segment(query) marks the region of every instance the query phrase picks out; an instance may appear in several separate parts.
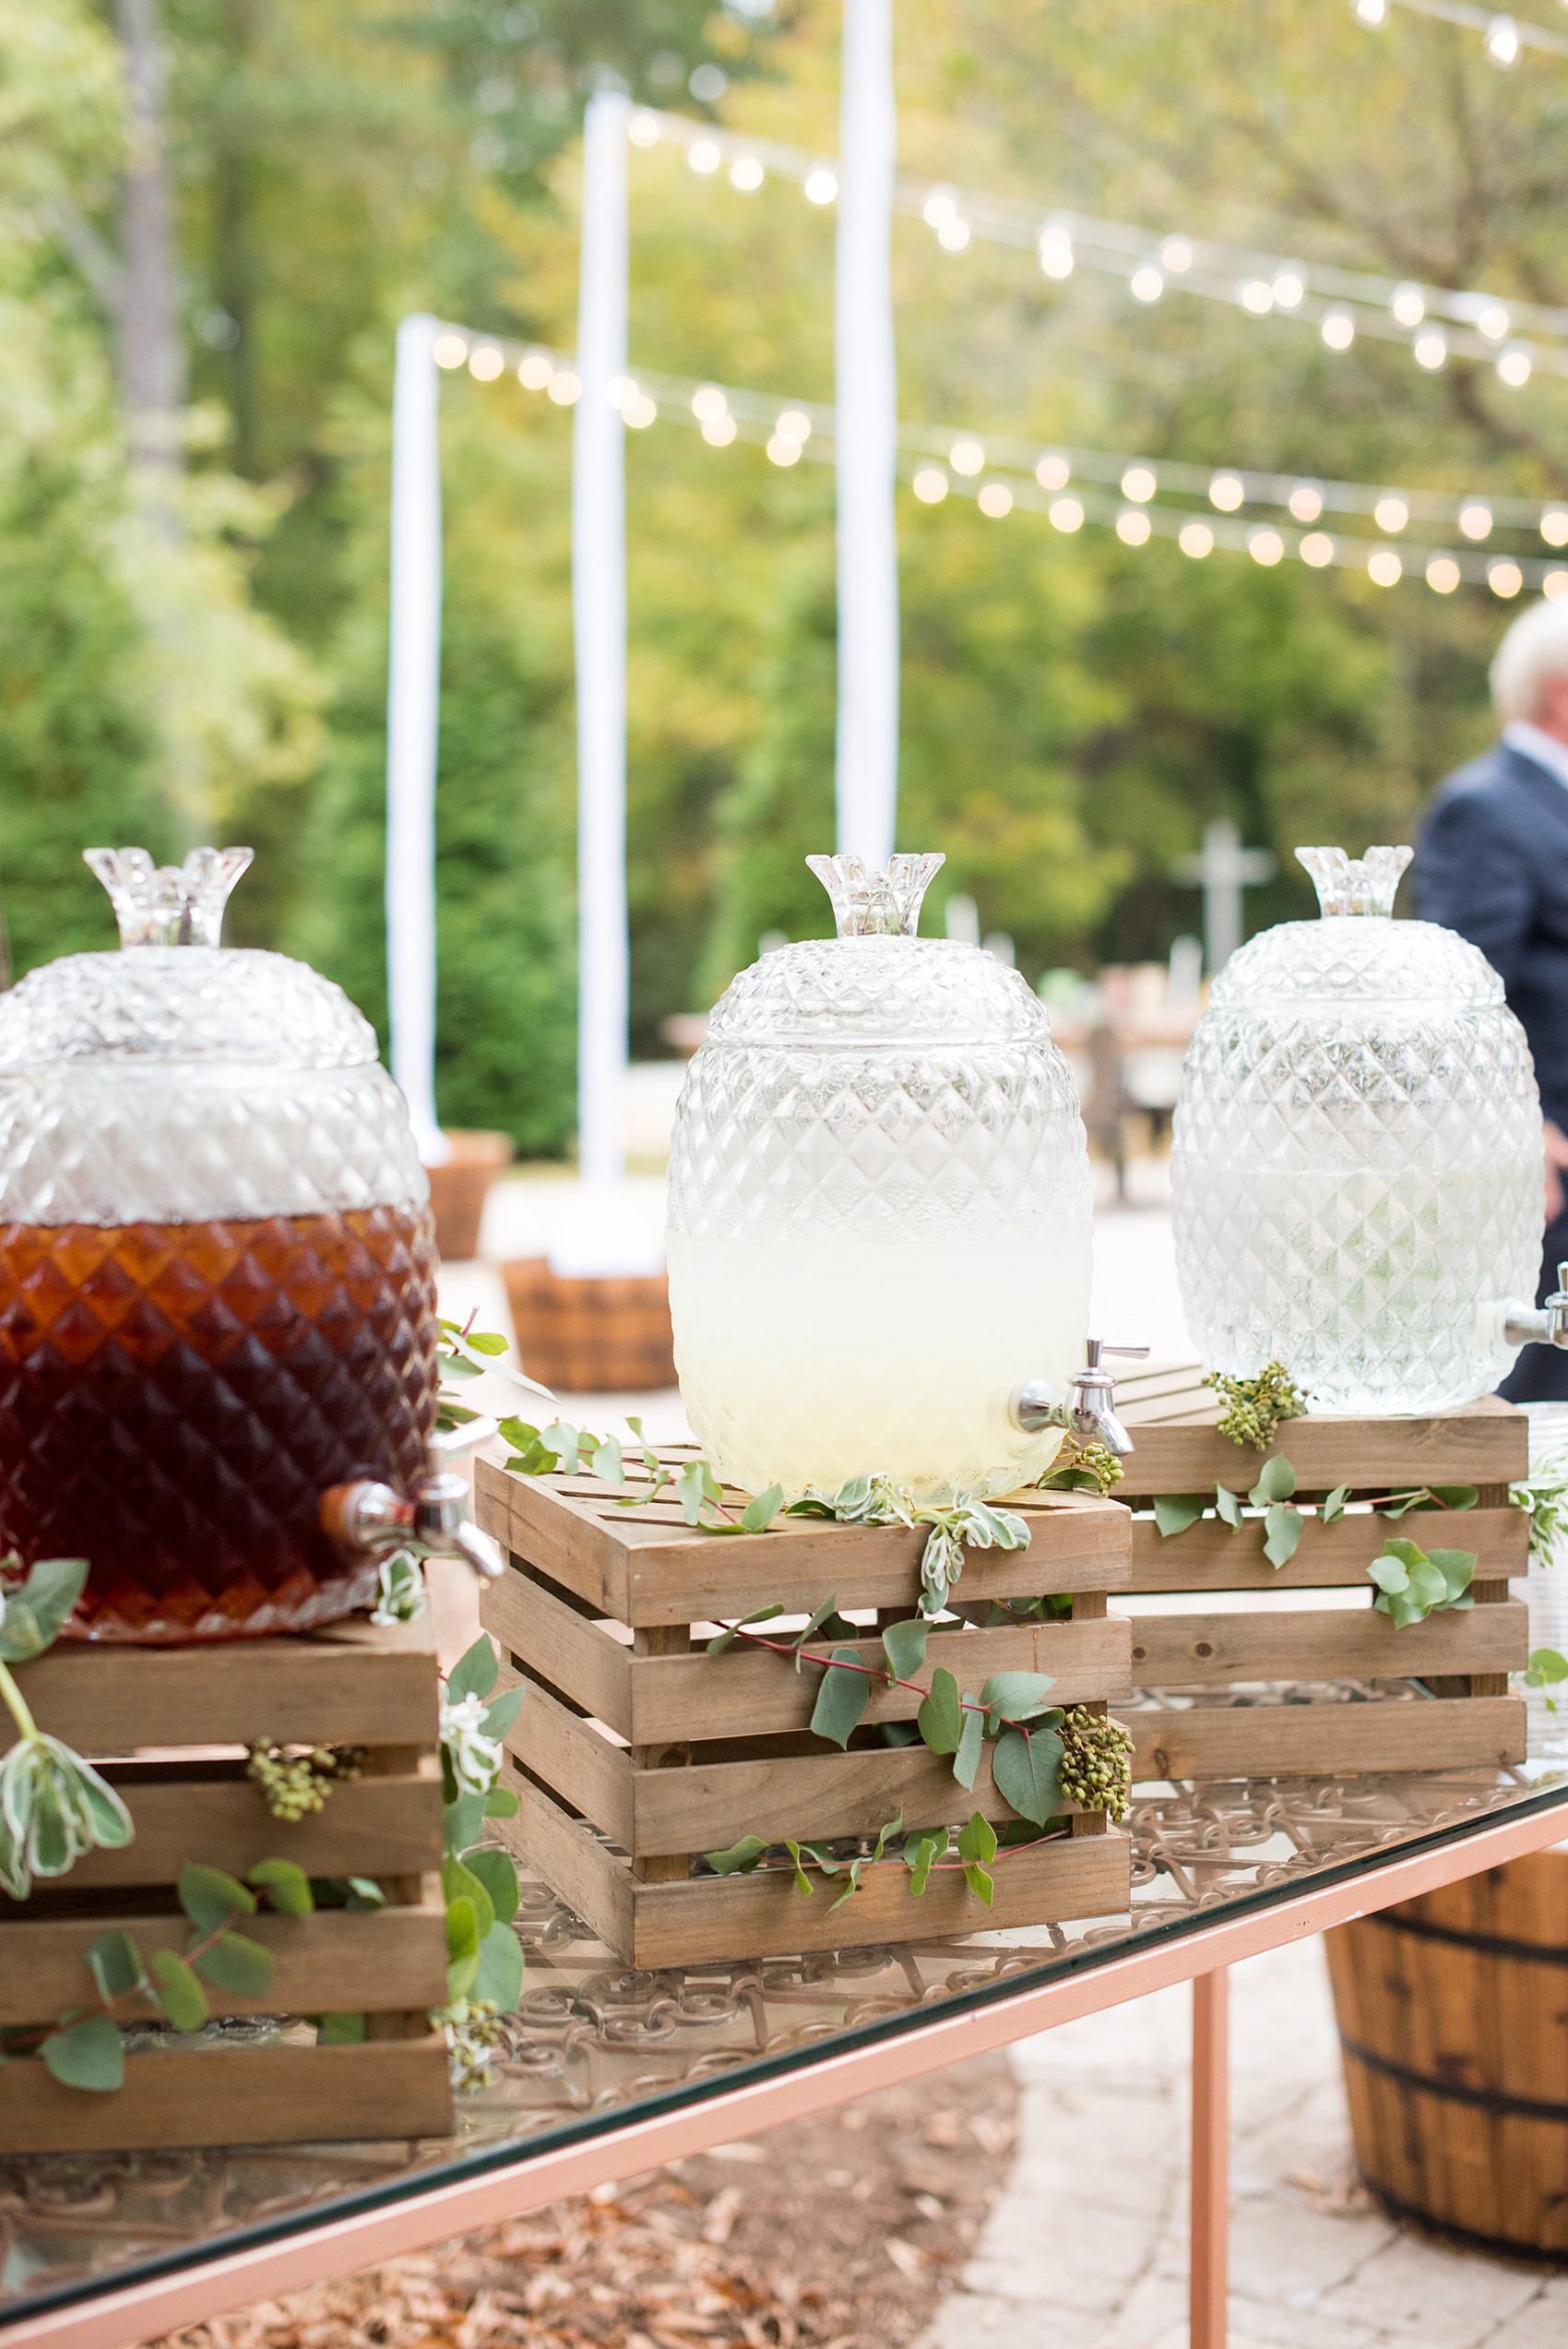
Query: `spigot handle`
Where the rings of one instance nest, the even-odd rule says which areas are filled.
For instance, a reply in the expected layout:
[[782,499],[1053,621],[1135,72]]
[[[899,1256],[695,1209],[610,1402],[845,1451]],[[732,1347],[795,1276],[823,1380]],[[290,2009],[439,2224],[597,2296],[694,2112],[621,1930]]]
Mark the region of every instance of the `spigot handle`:
[[1102,1355],[1112,1355],[1128,1358],[1146,1358],[1150,1351],[1147,1345],[1131,1345],[1108,1341],[1090,1337],[1086,1342],[1087,1365],[1089,1369],[1099,1368]]

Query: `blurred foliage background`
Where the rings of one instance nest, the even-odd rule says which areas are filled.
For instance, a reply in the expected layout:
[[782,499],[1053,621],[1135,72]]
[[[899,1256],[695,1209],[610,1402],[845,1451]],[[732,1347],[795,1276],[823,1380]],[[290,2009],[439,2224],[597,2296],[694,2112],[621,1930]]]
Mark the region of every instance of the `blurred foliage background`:
[[[578,130],[585,95],[611,76],[640,99],[829,152],[836,144],[837,8],[826,0],[0,0],[0,881],[16,968],[113,936],[79,848],[113,838],[173,853],[201,836],[253,840],[259,862],[234,902],[231,936],[308,954],[380,1018],[389,377],[396,319],[410,308],[569,348],[575,306]],[[1431,783],[1486,740],[1485,666],[1506,614],[1491,596],[1180,553],[903,495],[899,512],[905,659],[900,844],[947,852],[932,907],[960,888],[1016,941],[1023,969],[1159,957],[1197,912],[1168,869],[1220,815],[1282,856],[1279,880],[1248,900],[1253,924],[1304,909],[1295,844],[1405,838]],[[1534,301],[1568,301],[1559,225],[1568,189],[1568,77],[1550,60],[1500,73],[1467,32],[1403,12],[1373,38],[1335,0],[899,0],[900,161],[909,171],[1028,200]],[[629,437],[633,1051],[658,1054],[663,1017],[708,1003],[767,929],[824,931],[827,906],[800,860],[831,840],[834,642],[831,472],[663,423]],[[1328,354],[1310,328],[1175,295],[1146,310],[1104,276],[1046,280],[1025,252],[944,252],[920,221],[896,223],[901,413],[913,419],[1167,457],[1427,486],[1562,495],[1564,387],[1540,376],[1516,393],[1466,363],[1425,377],[1394,344]],[[534,1153],[570,1146],[574,1047],[574,714],[568,597],[569,414],[517,384],[443,378],[446,561],[439,831],[440,1108],[448,1123],[503,1126]],[[831,398],[832,220],[778,180],[744,196],[662,147],[632,155],[633,364],[818,400]],[[136,270],[155,205],[166,207],[172,302],[162,346]]]

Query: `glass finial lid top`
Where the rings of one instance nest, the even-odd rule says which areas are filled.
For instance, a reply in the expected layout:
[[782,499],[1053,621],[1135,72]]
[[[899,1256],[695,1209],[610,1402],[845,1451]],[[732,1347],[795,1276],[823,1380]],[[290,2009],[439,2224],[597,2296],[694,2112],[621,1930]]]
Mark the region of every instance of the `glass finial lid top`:
[[922,897],[944,859],[944,853],[894,855],[884,869],[871,866],[857,855],[811,855],[804,861],[829,891],[838,936],[914,936],[918,933]]
[[137,846],[118,849],[92,848],[82,851],[84,860],[105,887],[114,911],[122,947],[220,946],[227,900],[233,888],[253,861],[254,851],[248,847],[192,849],[181,866],[155,867],[148,852]]
[[1323,916],[1361,915],[1391,918],[1400,878],[1415,854],[1409,846],[1371,846],[1361,859],[1352,859],[1339,847],[1298,848],[1296,854],[1314,883]]

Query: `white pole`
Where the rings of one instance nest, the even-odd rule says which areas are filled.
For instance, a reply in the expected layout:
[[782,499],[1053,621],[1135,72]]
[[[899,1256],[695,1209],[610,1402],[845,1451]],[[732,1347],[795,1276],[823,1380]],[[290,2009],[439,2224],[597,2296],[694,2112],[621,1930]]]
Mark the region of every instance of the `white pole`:
[[838,699],[836,767],[837,849],[884,867],[893,851],[897,807],[899,661],[897,549],[894,500],[897,400],[890,259],[896,131],[893,83],[891,0],[844,0],[835,320],[837,442]]
[[612,382],[626,372],[627,287],[626,99],[601,92],[586,110],[577,345],[580,392],[574,418],[572,531],[578,758],[578,1142],[580,1173],[588,1185],[614,1184],[624,1174],[621,1120],[627,1051],[628,962],[625,870],[625,547],[623,418],[609,396]]
[[442,1163],[450,1151],[437,1123],[434,1079],[435,1011],[434,799],[437,751],[442,561],[437,380],[434,352],[437,320],[411,314],[398,326],[393,404],[386,897],[391,1072],[406,1098],[416,1139],[426,1164]]

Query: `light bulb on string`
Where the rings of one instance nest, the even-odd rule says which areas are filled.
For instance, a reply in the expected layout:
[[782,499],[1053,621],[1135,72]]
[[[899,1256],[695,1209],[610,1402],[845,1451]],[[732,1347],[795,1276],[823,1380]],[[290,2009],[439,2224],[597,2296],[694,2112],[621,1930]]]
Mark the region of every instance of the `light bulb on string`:
[[435,338],[432,347],[432,353],[436,364],[444,369],[450,370],[462,365],[468,355],[469,345],[465,337],[455,333],[443,333]]
[[936,232],[938,244],[946,251],[956,253],[965,251],[971,240],[970,224],[956,212],[941,222]]
[[1520,592],[1524,583],[1522,571],[1519,566],[1511,560],[1504,559],[1491,563],[1488,567],[1487,583],[1494,593],[1503,599],[1511,599]]
[[985,453],[983,444],[975,438],[962,438],[954,442],[949,451],[949,463],[954,471],[965,476],[973,476],[982,471],[985,463]]
[[1245,485],[1237,474],[1221,471],[1211,478],[1208,489],[1209,501],[1220,511],[1230,512],[1240,507],[1245,500]]
[[1041,455],[1035,468],[1035,477],[1042,488],[1051,491],[1064,488],[1071,477],[1071,466],[1067,458],[1058,452],[1049,451]]
[[1298,550],[1301,560],[1312,567],[1324,567],[1333,562],[1336,551],[1334,539],[1327,533],[1318,531],[1310,533],[1302,538]]
[[1418,364],[1428,372],[1439,372],[1445,364],[1448,353],[1446,337],[1440,329],[1428,327],[1415,337],[1412,345],[1412,353]]
[[1121,482],[1122,493],[1131,500],[1145,504],[1155,495],[1158,486],[1158,475],[1148,465],[1135,464],[1129,467],[1123,471]]
[[581,387],[579,377],[571,369],[562,368],[554,371],[547,388],[548,398],[556,405],[574,406],[580,395]]
[[1325,346],[1337,353],[1349,350],[1355,340],[1355,322],[1352,315],[1346,309],[1332,309],[1324,314],[1320,325],[1320,337]]
[[1130,290],[1135,299],[1145,304],[1153,304],[1160,298],[1166,282],[1161,270],[1150,264],[1144,264],[1134,270],[1129,280]]
[[1480,501],[1471,500],[1461,507],[1458,517],[1459,527],[1466,536],[1473,542],[1484,540],[1491,532],[1494,521],[1491,507]]
[[766,446],[766,455],[773,463],[781,467],[791,466],[799,461],[802,452],[801,444],[791,439],[787,439],[776,432],[768,440]]
[[941,468],[934,466],[924,466],[915,472],[911,484],[916,497],[927,504],[940,503],[948,495],[949,485],[947,475]]
[[710,383],[697,386],[691,396],[690,405],[694,415],[702,423],[716,421],[728,413],[728,399],[722,388]]
[[649,149],[658,143],[660,136],[660,127],[657,115],[646,110],[637,110],[631,115],[627,128],[627,135],[632,144],[640,149]]
[[1262,280],[1250,280],[1241,283],[1237,290],[1237,300],[1251,315],[1258,316],[1267,315],[1274,305],[1274,292],[1269,283]]
[[802,447],[811,438],[812,425],[809,416],[802,410],[793,408],[783,410],[777,418],[774,430],[777,436]]
[[1496,371],[1500,379],[1509,388],[1520,388],[1528,381],[1532,371],[1531,355],[1523,348],[1516,346],[1503,352],[1498,359]]
[[1426,314],[1425,296],[1420,287],[1412,283],[1405,283],[1396,287],[1390,300],[1391,314],[1397,324],[1412,328],[1421,323]]
[[1409,518],[1408,503],[1397,494],[1386,494],[1379,497],[1373,508],[1373,519],[1381,529],[1391,533],[1402,531],[1408,524]]
[[940,229],[944,222],[953,217],[957,209],[957,192],[950,186],[937,185],[929,192],[922,208],[922,217],[926,223],[934,230]]
[[624,423],[635,430],[646,429],[656,421],[659,413],[657,403],[651,396],[639,389],[632,399],[626,402],[622,411]]
[[1551,601],[1559,601],[1568,598],[1568,569],[1555,568],[1547,572],[1541,583],[1543,595]]
[[1387,21],[1389,0],[1354,0],[1353,12],[1357,21],[1364,26],[1375,29],[1383,26]]
[[1281,560],[1285,553],[1284,541],[1277,531],[1267,526],[1253,531],[1248,536],[1247,550],[1253,560],[1264,566],[1273,566]]
[[552,360],[543,352],[528,352],[518,363],[517,378],[524,388],[536,391],[548,388],[555,371]]
[[1367,562],[1367,571],[1373,583],[1385,588],[1397,584],[1404,575],[1404,566],[1400,555],[1392,548],[1376,548],[1370,555]]
[[1194,257],[1192,244],[1183,237],[1175,236],[1166,239],[1160,248],[1160,262],[1167,272],[1173,275],[1182,274],[1192,268]]
[[737,157],[731,166],[729,176],[731,185],[741,192],[750,193],[758,190],[764,184],[766,175],[763,164],[754,155],[743,154]]
[[981,511],[991,518],[1000,519],[1011,512],[1014,503],[1013,492],[1006,484],[998,481],[988,481],[979,492],[978,503]]
[[1068,533],[1075,532],[1082,527],[1085,518],[1085,510],[1080,501],[1074,497],[1065,496],[1055,499],[1048,509],[1048,518],[1056,530]]
[[1547,508],[1541,516],[1538,526],[1541,537],[1550,546],[1562,547],[1568,544],[1568,507],[1555,507]]
[[1501,67],[1511,67],[1519,60],[1522,45],[1518,27],[1512,16],[1500,14],[1492,18],[1484,36],[1483,44],[1486,54],[1492,63]]
[[1324,501],[1323,494],[1315,483],[1303,482],[1297,483],[1291,491],[1289,499],[1289,509],[1293,519],[1303,524],[1311,523],[1318,519],[1324,510]]
[[836,200],[838,191],[837,176],[833,170],[819,165],[808,173],[802,185],[802,191],[807,200],[814,206],[823,207],[830,205]]
[[1507,309],[1500,303],[1489,303],[1476,316],[1476,324],[1480,333],[1490,340],[1502,341],[1508,333],[1511,321]]
[[1151,526],[1148,516],[1138,507],[1125,508],[1118,515],[1115,526],[1118,537],[1128,546],[1138,546],[1146,543],[1151,533]]
[[611,379],[606,388],[606,399],[609,405],[624,411],[628,403],[637,396],[639,388],[634,377],[626,375],[622,375]]
[[703,176],[710,175],[719,170],[722,161],[722,150],[716,140],[707,137],[700,137],[692,141],[687,149],[687,163],[692,172]]
[[701,425],[702,436],[709,445],[719,447],[728,446],[736,438],[738,428],[734,418],[726,412],[704,420]]
[[499,348],[493,344],[481,344],[475,347],[469,359],[469,371],[476,380],[484,382],[495,380],[505,370],[505,355]]
[[1300,270],[1291,268],[1277,272],[1271,282],[1272,298],[1276,305],[1288,311],[1296,309],[1305,297],[1307,289],[1305,278]]
[[1460,566],[1450,556],[1440,554],[1432,557],[1427,566],[1425,575],[1428,585],[1437,593],[1445,594],[1453,592],[1461,582]]
[[1194,559],[1202,559],[1212,552],[1215,542],[1213,531],[1204,522],[1194,520],[1183,525],[1178,535],[1178,543],[1182,553]]

